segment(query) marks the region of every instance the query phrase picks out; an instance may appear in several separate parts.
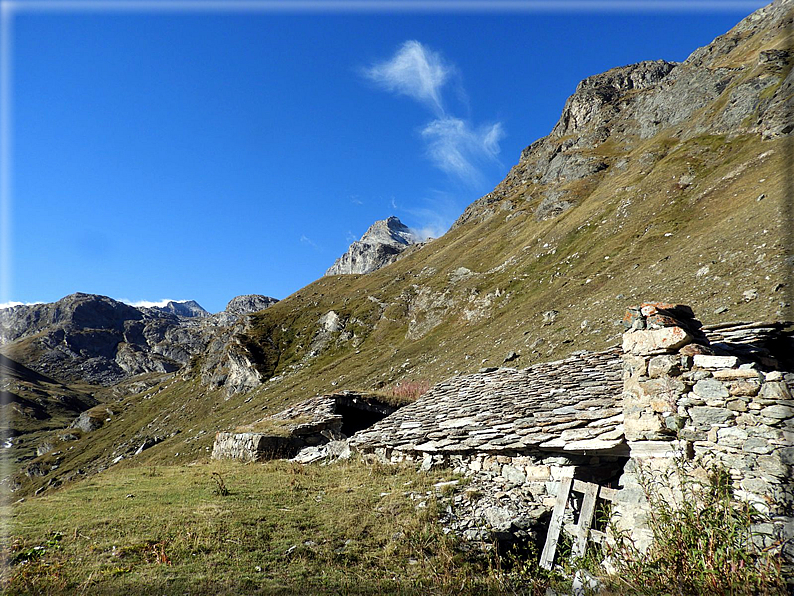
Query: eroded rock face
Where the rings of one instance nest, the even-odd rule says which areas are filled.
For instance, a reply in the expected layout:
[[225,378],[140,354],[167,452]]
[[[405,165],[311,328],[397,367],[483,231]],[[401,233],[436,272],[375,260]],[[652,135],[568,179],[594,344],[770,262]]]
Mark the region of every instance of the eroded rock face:
[[217,325],[225,326],[232,325],[241,317],[245,315],[263,310],[275,304],[278,300],[274,298],[257,294],[250,294],[234,297],[227,305],[225,310],[212,316]]
[[181,302],[169,301],[165,306],[159,307],[154,307],[163,312],[185,317],[203,317],[210,316],[210,313],[203,308],[196,301],[191,300]]
[[227,305],[224,312],[233,315],[241,315],[259,311],[269,307],[276,303],[278,299],[258,294],[239,295],[232,299]]
[[[778,47],[791,23],[791,0],[778,0],[747,17],[729,32],[691,54],[684,62],[648,61],[616,68],[584,79],[566,102],[559,120],[549,135],[534,142],[522,151],[519,162],[496,189],[470,205],[454,225],[453,229],[471,220],[487,219],[499,212],[496,204],[508,198],[523,198],[532,204],[538,220],[551,219],[576,206],[573,194],[560,198],[565,185],[586,179],[595,182],[612,167],[625,168],[630,155],[643,141],[661,133],[681,141],[704,135],[728,135],[755,134],[767,139],[790,135],[794,129],[790,116],[793,103],[794,75],[791,66],[794,55]],[[644,155],[649,170],[653,167],[656,155]],[[606,142],[610,143],[608,152],[594,151]]]
[[395,261],[400,254],[408,247],[419,242],[419,237],[400,221],[397,217],[392,216],[384,220],[376,221],[366,232],[360,240],[353,242],[346,253],[336,260],[333,266],[328,269],[325,275],[348,274],[361,274],[371,272]]

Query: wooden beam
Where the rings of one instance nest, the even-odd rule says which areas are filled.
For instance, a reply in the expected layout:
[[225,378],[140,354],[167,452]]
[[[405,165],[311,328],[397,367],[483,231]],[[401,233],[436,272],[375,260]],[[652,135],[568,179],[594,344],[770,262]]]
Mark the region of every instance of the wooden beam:
[[585,483],[584,499],[577,526],[577,535],[573,546],[572,553],[573,558],[580,558],[584,556],[586,549],[588,534],[592,525],[599,489],[599,485],[591,483]]
[[617,496],[618,490],[610,488],[605,487],[601,487],[599,493],[599,497],[603,499],[608,500],[613,502],[617,500]]
[[549,527],[545,544],[540,559],[540,566],[548,570],[552,569],[560,532],[562,527],[563,517],[567,503],[568,498],[573,482],[573,478],[562,478],[559,490],[553,511]]

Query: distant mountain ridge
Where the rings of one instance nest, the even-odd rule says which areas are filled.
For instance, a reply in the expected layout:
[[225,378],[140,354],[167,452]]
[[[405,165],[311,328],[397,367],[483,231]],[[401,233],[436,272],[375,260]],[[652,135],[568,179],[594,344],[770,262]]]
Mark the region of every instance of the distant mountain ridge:
[[335,263],[326,271],[325,276],[343,274],[364,274],[378,269],[395,261],[404,250],[410,246],[420,242],[419,236],[406,226],[395,216],[391,216],[386,219],[377,221],[370,226],[361,239],[352,243],[347,252],[337,259]]
[[101,385],[113,385],[123,380],[142,373],[171,373],[189,363],[192,356],[204,350],[220,329],[236,324],[241,317],[275,304],[276,299],[259,295],[248,295],[234,298],[222,313],[210,314],[195,301],[169,302],[163,307],[135,307],[105,296],[81,293],[75,293],[53,303],[22,305],[0,310],[0,344],[4,351],[19,355],[20,360],[34,370],[63,382],[81,381]]

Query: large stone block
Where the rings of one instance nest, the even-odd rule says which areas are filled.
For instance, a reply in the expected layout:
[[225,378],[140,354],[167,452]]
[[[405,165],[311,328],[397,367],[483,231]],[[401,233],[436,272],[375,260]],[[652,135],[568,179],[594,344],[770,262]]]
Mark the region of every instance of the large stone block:
[[655,378],[666,376],[674,376],[680,374],[680,357],[673,355],[662,355],[651,358],[648,364],[648,377]]
[[737,380],[739,381],[734,381],[729,384],[729,392],[731,396],[744,396],[749,397],[757,395],[761,386],[757,381],[747,380]]
[[738,357],[733,356],[719,356],[705,355],[697,354],[693,359],[695,367],[710,369],[732,369],[737,367],[739,363]]
[[729,397],[729,392],[727,387],[721,382],[715,379],[708,378],[699,380],[693,387],[692,392],[696,395],[704,399],[723,399]]
[[551,476],[550,467],[547,465],[526,466],[526,480],[529,482],[545,481],[549,480]]
[[792,418],[794,417],[794,408],[779,404],[768,406],[762,409],[760,413],[763,416],[774,419],[780,419],[780,420]]
[[748,437],[748,433],[742,429],[734,427],[720,428],[717,433],[719,445],[737,448],[742,448]]
[[623,378],[626,380],[632,377],[639,377],[647,374],[648,363],[646,358],[639,356],[634,356],[627,354],[623,356]]
[[775,401],[783,401],[791,399],[791,395],[785,383],[778,381],[773,382],[768,382],[764,383],[759,392],[758,397],[764,400]]
[[670,432],[664,424],[660,416],[651,412],[643,412],[638,415],[627,415],[624,421],[624,433],[627,441],[661,438],[664,435]]
[[523,484],[526,480],[526,476],[524,472],[520,470],[516,467],[511,465],[504,465],[501,472],[501,476],[510,482],[516,484]]
[[753,369],[744,369],[728,368],[730,369],[716,370],[712,373],[714,378],[722,380],[728,380],[753,379],[757,380],[763,378],[763,374],[758,371]]
[[733,418],[734,414],[732,411],[726,408],[703,406],[696,406],[689,409],[689,414],[694,424],[698,426],[709,426],[723,423]]
[[768,440],[761,437],[751,437],[746,440],[742,446],[743,451],[758,454],[769,454],[773,449]]
[[649,355],[664,351],[672,352],[693,341],[692,336],[680,327],[666,327],[659,329],[636,331],[630,331],[623,334],[623,351],[635,355]]

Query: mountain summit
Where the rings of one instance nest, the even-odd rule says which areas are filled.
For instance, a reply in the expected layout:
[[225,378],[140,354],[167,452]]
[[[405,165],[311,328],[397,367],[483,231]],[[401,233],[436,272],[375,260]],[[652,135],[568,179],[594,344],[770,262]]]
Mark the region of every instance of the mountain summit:
[[395,216],[391,216],[386,219],[377,221],[367,230],[360,240],[353,242],[346,253],[341,256],[327,271],[325,275],[350,274],[359,274],[368,273],[391,263],[409,246],[419,242],[418,236],[414,233]]

